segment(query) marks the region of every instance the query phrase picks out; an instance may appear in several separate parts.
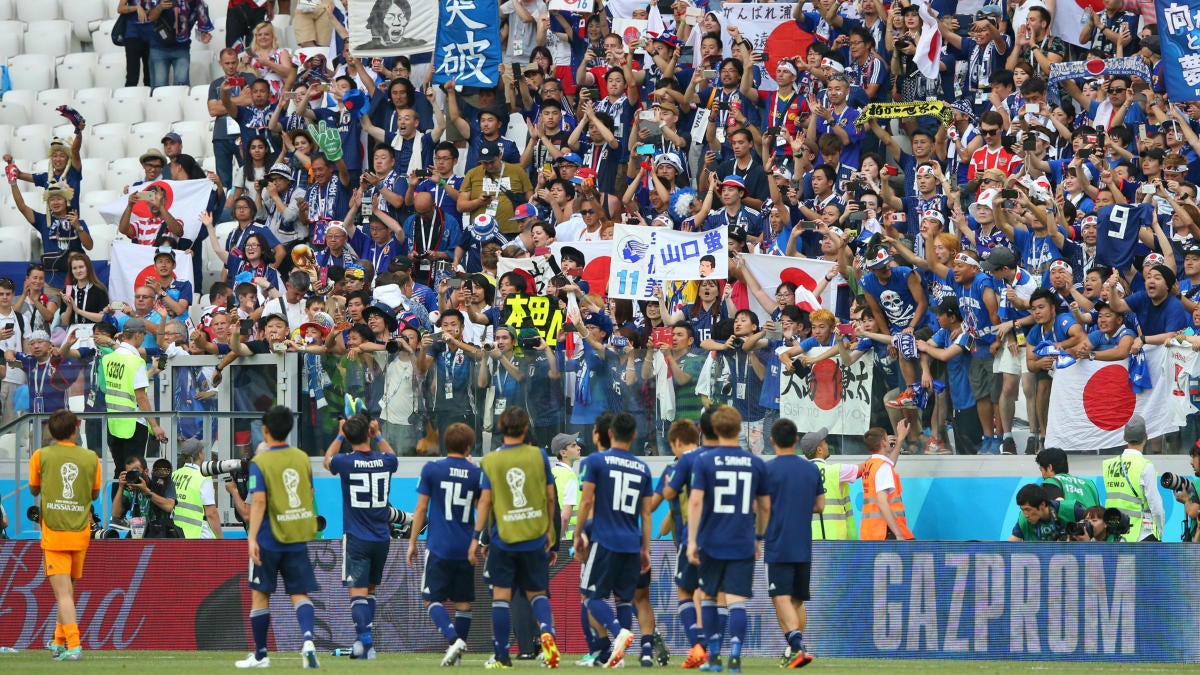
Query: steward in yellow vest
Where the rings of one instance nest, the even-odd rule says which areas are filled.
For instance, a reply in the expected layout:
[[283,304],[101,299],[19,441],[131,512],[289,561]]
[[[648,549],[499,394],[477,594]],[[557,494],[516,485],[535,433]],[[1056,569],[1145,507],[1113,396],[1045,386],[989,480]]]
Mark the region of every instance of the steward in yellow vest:
[[1129,446],[1121,455],[1104,461],[1101,467],[1106,490],[1105,507],[1117,509],[1129,518],[1131,529],[1121,537],[1123,541],[1135,542],[1144,540],[1161,541],[1165,513],[1158,487],[1157,475],[1151,462],[1144,457],[1142,449],[1146,441],[1145,420],[1139,415],[1133,415],[1125,428],[1124,437]]
[[[850,484],[860,478],[860,469],[857,465],[828,462],[829,450],[824,434],[808,433],[801,438],[799,449],[819,468],[825,491],[824,509],[822,513],[813,515],[812,536],[813,540],[856,540],[858,536],[858,529],[850,496]],[[816,446],[808,447],[815,442]]]

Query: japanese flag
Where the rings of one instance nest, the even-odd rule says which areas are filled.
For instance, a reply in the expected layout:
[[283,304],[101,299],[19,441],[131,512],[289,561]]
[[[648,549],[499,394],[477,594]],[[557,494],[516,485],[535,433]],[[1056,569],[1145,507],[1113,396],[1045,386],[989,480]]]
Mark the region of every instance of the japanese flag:
[[[810,312],[822,307],[833,308],[836,303],[836,285],[829,283],[819,299],[814,293],[818,280],[824,276],[834,264],[829,261],[758,254],[742,254],[743,268],[749,272],[758,282],[767,295],[773,295],[782,282],[789,281],[797,285],[796,304],[803,309]],[[750,298],[750,308],[759,314],[760,318],[769,318],[769,313],[762,308],[751,293]]]
[[919,71],[927,78],[937,78],[940,74],[940,59],[942,48],[942,40],[936,19],[927,3],[921,3],[919,7],[919,13],[923,23],[922,33],[918,42],[914,59]]
[[1176,430],[1174,410],[1176,397],[1187,393],[1178,391],[1174,362],[1167,347],[1147,346],[1145,350],[1147,368],[1151,376],[1152,388],[1135,395],[1129,381],[1128,361],[1112,362],[1081,360],[1069,367],[1054,371],[1049,407],[1045,447],[1057,447],[1069,451],[1093,452],[1102,449],[1124,446],[1123,429],[1133,414],[1140,414],[1146,421],[1148,438],[1155,438]]

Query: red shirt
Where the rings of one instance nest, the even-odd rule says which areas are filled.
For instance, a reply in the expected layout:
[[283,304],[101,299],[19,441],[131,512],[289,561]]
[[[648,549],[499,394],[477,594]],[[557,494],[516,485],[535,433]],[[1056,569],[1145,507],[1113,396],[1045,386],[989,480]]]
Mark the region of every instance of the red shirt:
[[1002,146],[996,151],[991,151],[986,145],[974,151],[968,171],[968,180],[975,180],[976,174],[991,169],[998,169],[1008,176],[1012,175],[1020,168],[1022,161]]

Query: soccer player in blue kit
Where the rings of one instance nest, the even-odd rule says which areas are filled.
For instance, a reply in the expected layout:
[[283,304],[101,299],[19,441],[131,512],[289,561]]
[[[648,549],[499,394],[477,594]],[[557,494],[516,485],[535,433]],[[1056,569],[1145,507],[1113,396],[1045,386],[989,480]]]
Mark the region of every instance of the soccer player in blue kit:
[[[763,553],[769,592],[788,646],[781,668],[800,668],[809,664],[813,657],[804,649],[802,632],[806,624],[806,611],[803,603],[810,598],[809,584],[812,554],[812,518],[802,514],[824,512],[825,490],[821,471],[816,464],[795,453],[799,437],[796,425],[789,419],[779,419],[769,431],[776,457],[767,464],[767,480],[771,511],[766,530]],[[822,428],[804,435],[802,447],[815,447],[826,437],[827,430]]]
[[[592,519],[590,542],[578,528],[574,539],[575,557],[584,564],[582,585],[588,596],[588,611],[615,636],[612,651],[604,667],[615,668],[622,662],[626,649],[633,643],[632,622],[632,603],[639,575],[650,570],[650,557],[652,480],[648,465],[631,454],[630,449],[636,435],[636,421],[630,413],[622,412],[615,415],[609,427],[611,449],[586,457],[581,468],[583,486],[578,519],[583,522]],[[619,615],[615,615],[605,600],[611,593],[618,602]]]
[[[356,638],[351,651],[351,658],[375,659],[372,631],[376,605],[375,589],[382,580],[390,545],[389,500],[391,478],[399,463],[393,449],[381,433],[379,423],[364,415],[356,415],[340,422],[339,433],[326,450],[324,464],[330,473],[340,478],[343,506],[343,584],[349,588],[351,617],[355,626]],[[340,453],[344,443],[349,443],[352,449],[350,453]],[[377,443],[379,450],[372,450],[371,439]]]
[[[474,532],[475,505],[480,493],[481,470],[468,459],[476,437],[471,427],[463,423],[454,423],[447,428],[443,442],[447,457],[426,463],[422,469],[417,489],[418,499],[413,518],[412,537],[408,543],[407,558],[410,567],[416,568],[416,535],[425,525],[428,513],[429,528],[426,534],[426,553],[421,593],[431,619],[449,644],[441,666],[456,665],[467,648],[466,640],[472,621],[471,607],[475,597],[473,564],[467,555]],[[447,600],[454,603],[455,613],[453,624],[442,602]]]
[[718,627],[717,593],[724,592],[729,612],[730,654],[728,672],[741,673],[741,647],[746,635],[747,615],[744,601],[752,596],[755,559],[771,509],[764,460],[739,447],[739,439],[742,417],[732,406],[722,405],[711,413],[711,423],[718,440],[717,444],[698,456],[693,464],[688,505],[688,559],[699,568],[699,583],[702,596],[702,623],[708,634],[708,661],[699,668],[703,671],[718,672],[723,670],[720,658],[721,633]]

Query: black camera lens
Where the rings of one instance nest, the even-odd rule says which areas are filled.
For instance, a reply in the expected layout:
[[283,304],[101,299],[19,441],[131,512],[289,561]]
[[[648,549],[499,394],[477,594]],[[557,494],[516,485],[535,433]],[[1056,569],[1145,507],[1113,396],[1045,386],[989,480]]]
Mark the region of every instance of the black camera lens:
[[126,484],[136,484],[144,481],[144,474],[138,469],[131,469],[126,472]]

